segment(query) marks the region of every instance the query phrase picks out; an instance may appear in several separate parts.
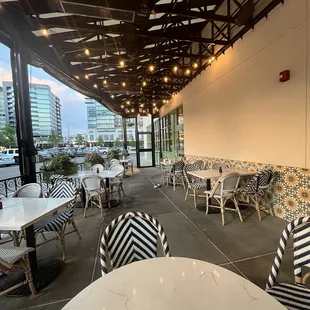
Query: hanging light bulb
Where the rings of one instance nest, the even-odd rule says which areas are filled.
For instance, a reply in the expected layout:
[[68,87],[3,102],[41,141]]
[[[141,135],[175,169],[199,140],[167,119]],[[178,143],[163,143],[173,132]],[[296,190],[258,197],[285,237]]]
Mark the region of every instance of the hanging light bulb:
[[123,103],[121,106],[122,110],[124,107]]
[[154,71],[155,67],[152,65],[149,66],[149,71],[152,72]]
[[168,83],[166,82],[168,82],[168,77],[164,77],[164,82]]
[[124,82],[122,82],[122,86],[125,87],[126,85],[126,83]]
[[47,29],[42,29],[41,32],[43,35],[47,37],[49,35]]
[[133,107],[131,110],[132,113],[135,111]]
[[77,75],[73,76],[76,77],[74,78],[79,80],[79,76]]
[[93,87],[97,89],[98,88],[97,84],[94,84]]
[[119,64],[120,64],[121,67],[124,67],[125,65],[125,61],[123,60],[121,60]]
[[85,79],[89,79],[89,77],[86,73],[85,78]]
[[173,71],[176,73],[178,71],[178,67],[176,66],[174,66]]
[[212,55],[211,60],[214,61],[215,59],[214,55],[213,57]]
[[107,81],[105,80],[103,80],[103,84],[106,85],[107,83]]
[[114,95],[112,93],[111,98],[114,99]]
[[153,103],[154,108],[156,105],[156,103]]
[[89,49],[85,49],[84,51],[85,55],[89,56],[90,54],[90,53]]
[[188,75],[191,73],[190,69],[186,69],[185,74]]
[[129,105],[130,105],[130,101],[127,101],[126,104]]
[[193,63],[193,68],[196,69],[198,68],[198,63]]
[[147,85],[146,81],[143,81],[142,85],[145,86]]

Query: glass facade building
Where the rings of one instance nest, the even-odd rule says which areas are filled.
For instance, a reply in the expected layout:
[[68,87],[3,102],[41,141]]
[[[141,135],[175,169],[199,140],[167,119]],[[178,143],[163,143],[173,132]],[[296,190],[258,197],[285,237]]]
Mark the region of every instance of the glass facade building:
[[4,127],[6,124],[6,120],[4,106],[4,99],[3,90],[1,86],[0,89],[0,129]]
[[[51,89],[48,85],[36,84],[30,84],[30,90],[31,112],[33,132],[33,137],[46,137],[50,135],[52,130],[62,136],[60,102],[59,98],[52,93]],[[16,128],[15,108],[14,91],[12,82],[3,82],[3,97],[4,105],[5,123],[10,125]]]

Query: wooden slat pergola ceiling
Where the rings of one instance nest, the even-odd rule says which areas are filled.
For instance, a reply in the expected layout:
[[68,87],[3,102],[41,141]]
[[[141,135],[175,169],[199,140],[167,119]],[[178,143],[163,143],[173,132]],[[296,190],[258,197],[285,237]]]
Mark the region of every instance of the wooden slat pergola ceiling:
[[261,19],[267,16],[269,12],[283,0],[156,0],[23,0],[15,1],[3,0],[0,9],[0,41],[10,46],[17,42],[25,47],[25,52],[29,52],[29,62],[41,67],[56,78],[80,92],[97,100],[114,112],[126,116],[152,113],[156,115],[159,108],[169,100],[173,94],[179,91],[238,40]]

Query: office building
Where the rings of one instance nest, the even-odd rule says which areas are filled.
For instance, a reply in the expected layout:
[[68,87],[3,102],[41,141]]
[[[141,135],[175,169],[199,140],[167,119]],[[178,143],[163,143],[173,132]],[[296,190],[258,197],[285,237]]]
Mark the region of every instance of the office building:
[[5,112],[4,107],[4,100],[2,87],[0,87],[0,129],[4,127],[6,124]]
[[[30,90],[31,112],[33,132],[33,136],[43,140],[49,136],[52,130],[61,135],[62,133],[61,119],[60,102],[59,98],[52,93],[50,86],[39,84],[30,84]],[[14,91],[12,82],[3,82],[3,97],[4,105],[5,123],[10,125],[16,128],[15,106]]]

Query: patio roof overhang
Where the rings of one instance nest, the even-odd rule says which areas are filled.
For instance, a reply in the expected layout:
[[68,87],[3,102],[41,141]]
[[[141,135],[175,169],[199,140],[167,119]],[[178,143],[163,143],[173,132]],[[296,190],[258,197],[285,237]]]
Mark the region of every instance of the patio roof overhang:
[[22,45],[28,55],[29,63],[43,69],[57,79],[86,96],[94,98],[113,112],[126,116],[151,113],[157,115],[159,108],[171,98],[172,94],[181,90],[228,48],[233,44],[283,0],[158,0],[87,0],[12,0],[1,0],[0,5],[0,41],[10,47],[17,43]]

